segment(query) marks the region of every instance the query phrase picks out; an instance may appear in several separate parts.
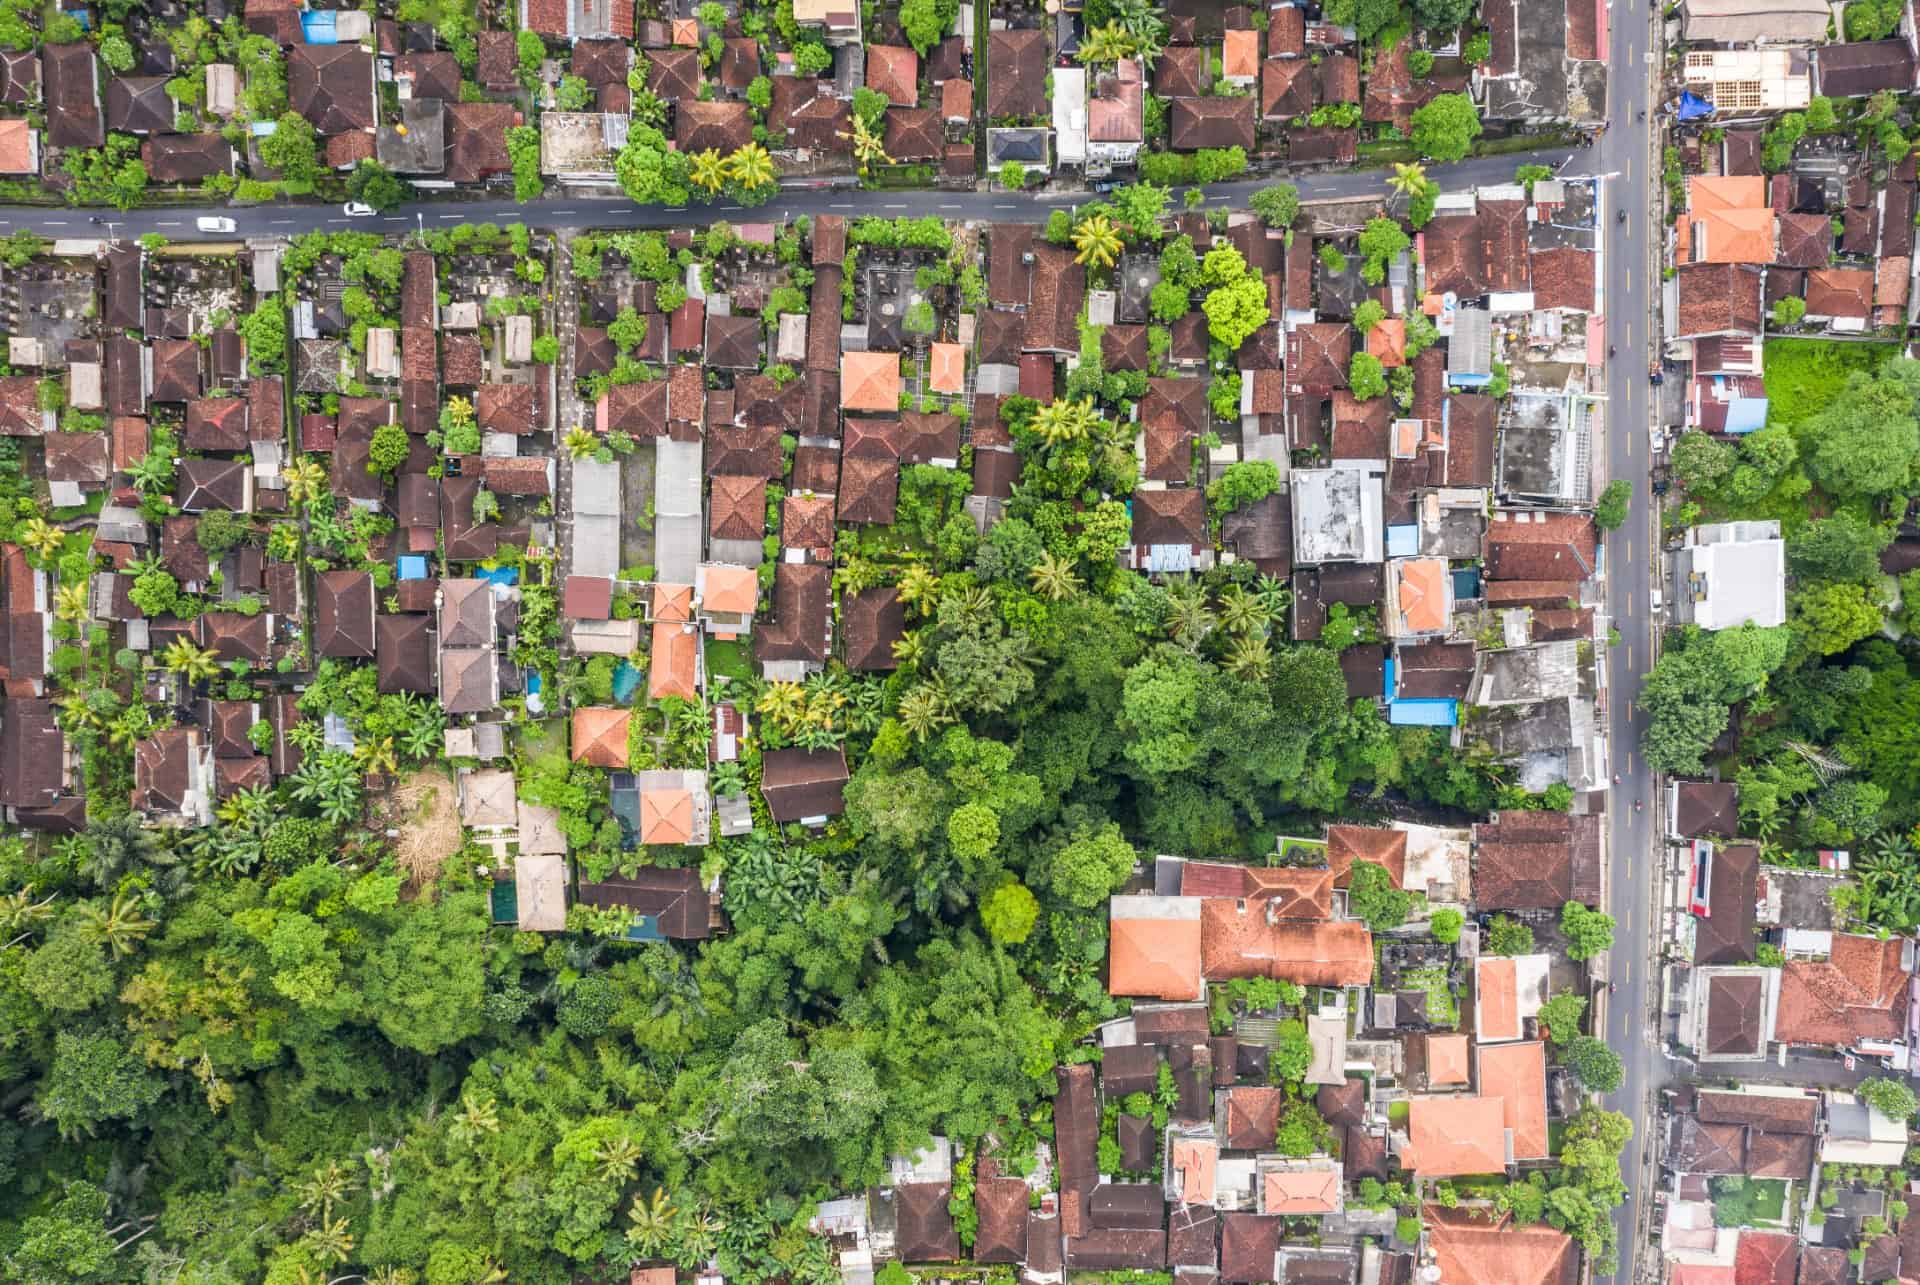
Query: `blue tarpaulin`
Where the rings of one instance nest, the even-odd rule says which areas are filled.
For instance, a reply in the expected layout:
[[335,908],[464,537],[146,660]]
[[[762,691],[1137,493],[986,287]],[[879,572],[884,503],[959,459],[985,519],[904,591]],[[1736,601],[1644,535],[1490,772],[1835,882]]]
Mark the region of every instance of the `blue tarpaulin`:
[[1763,397],[1736,397],[1728,403],[1724,431],[1729,434],[1748,434],[1765,426],[1769,401]]
[[1715,109],[1711,103],[1688,92],[1682,92],[1677,113],[1679,121],[1688,121],[1701,119],[1712,115]]
[[302,12],[300,16],[305,42],[311,45],[329,45],[337,43],[335,23],[335,13],[331,10],[308,10]]
[[398,556],[396,573],[399,580],[423,580],[427,578],[428,565],[425,556],[417,554],[407,554]]

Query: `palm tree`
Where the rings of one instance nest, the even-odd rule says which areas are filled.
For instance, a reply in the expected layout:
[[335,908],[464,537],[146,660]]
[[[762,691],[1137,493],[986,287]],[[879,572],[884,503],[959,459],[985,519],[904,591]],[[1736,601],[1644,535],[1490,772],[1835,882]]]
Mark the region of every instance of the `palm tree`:
[[75,691],[62,696],[57,703],[60,714],[60,727],[70,735],[78,735],[97,732],[104,726],[104,719],[87,698],[89,694]]
[[679,1213],[662,1188],[656,1186],[650,1199],[636,1196],[627,1213],[630,1229],[629,1236],[643,1257],[650,1258],[660,1256],[672,1239]]
[[900,668],[909,670],[917,668],[925,659],[927,648],[925,634],[918,630],[909,632],[893,642],[891,649],[893,656]]
[[4,945],[12,945],[24,936],[32,933],[51,918],[55,897],[51,895],[36,903],[28,891],[21,889],[0,899],[0,937],[6,938]]
[[310,457],[302,455],[291,462],[283,470],[289,502],[296,504],[308,504],[322,494],[326,481],[326,473],[321,465]]
[[105,910],[93,903],[82,904],[78,909],[86,933],[108,947],[114,956],[123,957],[132,954],[138,944],[157,926],[155,921],[144,916],[129,893],[117,893]]
[[983,626],[993,617],[995,608],[991,594],[983,585],[963,585],[944,596],[941,604],[940,625],[972,630]]
[[79,872],[97,887],[105,888],[117,882],[121,875],[147,864],[154,858],[157,844],[154,834],[145,828],[138,814],[129,813],[118,817],[90,824],[85,835],[85,851],[78,861]]
[[162,664],[168,671],[181,674],[189,684],[210,678],[219,672],[219,664],[215,652],[200,647],[188,638],[180,637],[169,644],[162,657]]
[[806,702],[804,692],[798,683],[774,681],[764,687],[755,705],[755,711],[786,734],[797,724],[805,709]]
[[1031,427],[1048,446],[1084,439],[1098,418],[1094,415],[1091,398],[1078,401],[1056,400],[1040,407],[1034,416]]
[[321,1258],[336,1264],[345,1262],[351,1257],[354,1241],[348,1230],[348,1222],[345,1218],[337,1220],[323,1220],[319,1227],[308,1233],[307,1239],[310,1245]]
[[1169,633],[1189,651],[1197,653],[1205,638],[1211,634],[1217,622],[1207,605],[1205,591],[1198,583],[1186,577],[1168,583],[1169,609],[1167,623]]
[[604,1182],[625,1184],[636,1175],[641,1153],[637,1145],[629,1136],[622,1134],[604,1140],[596,1152],[600,1175]]
[[902,575],[897,588],[898,597],[905,606],[919,616],[932,616],[937,610],[940,592],[939,579],[926,566],[915,563]]
[[1114,18],[1132,38],[1136,46],[1135,52],[1150,72],[1164,48],[1168,29],[1154,0],[1115,0],[1111,10]]
[[934,682],[922,682],[900,698],[896,713],[902,725],[919,741],[924,742],[938,729],[953,721],[950,702],[943,689]]
[[726,159],[728,177],[745,192],[756,192],[777,183],[777,173],[772,157],[765,147],[751,142],[739,148]]
[[362,773],[371,775],[384,773],[390,775],[397,772],[398,766],[393,736],[379,738],[366,738],[358,744],[353,754]]
[[297,801],[315,804],[324,819],[339,822],[349,821],[357,814],[360,796],[361,773],[353,755],[340,751],[325,751],[307,756],[292,778],[292,796]]
[[1081,61],[1088,64],[1112,64],[1134,52],[1138,44],[1131,35],[1119,22],[1111,21],[1103,25],[1089,29],[1077,55]]
[[1271,659],[1270,647],[1265,636],[1254,634],[1244,634],[1234,638],[1229,645],[1221,663],[1227,672],[1243,678],[1263,679],[1267,676]]
[[600,448],[601,444],[597,434],[580,426],[576,426],[568,430],[563,440],[564,445],[572,459],[578,460],[587,458],[595,454]]
[[716,148],[708,148],[689,157],[689,179],[696,186],[710,194],[717,193],[726,183],[728,176],[726,161]]
[[1028,574],[1034,590],[1043,597],[1056,602],[1072,597],[1080,590],[1080,583],[1074,571],[1072,561],[1058,557],[1050,551],[1044,551]]
[[1387,180],[1390,190],[1399,195],[1410,199],[1420,193],[1425,187],[1427,181],[1424,165],[1418,162],[1410,163],[1395,163],[1393,175]]
[[271,801],[271,794],[265,787],[255,786],[235,793],[219,803],[216,809],[216,815],[223,824],[239,827],[250,827],[263,816]]
[[720,1226],[711,1214],[703,1208],[685,1215],[677,1229],[678,1251],[673,1260],[680,1266],[690,1268],[709,1261],[718,1250]]
[[51,557],[61,546],[65,537],[58,527],[35,515],[28,519],[16,531],[16,541],[44,558]]
[[841,138],[850,140],[852,152],[858,165],[864,169],[876,165],[891,164],[891,159],[885,151],[883,137],[872,129],[864,118],[856,114],[851,119],[852,131],[838,134]]
[[1286,611],[1291,599],[1291,591],[1285,581],[1269,575],[1261,575],[1255,585],[1252,592],[1260,601],[1270,620],[1279,620]]
[[315,1171],[311,1178],[294,1186],[301,1210],[310,1215],[317,1212],[323,1222],[329,1221],[334,1203],[344,1201],[356,1185],[352,1175],[336,1161],[330,1161],[327,1165]]
[[1219,619],[1221,626],[1231,633],[1244,638],[1262,633],[1269,619],[1267,610],[1259,598],[1237,585],[1229,585],[1219,596]]
[[1102,268],[1112,268],[1125,247],[1117,226],[1105,213],[1099,213],[1082,220],[1072,231],[1072,240],[1077,252],[1076,263]]
[[470,1143],[477,1141],[481,1135],[497,1134],[500,1129],[495,1100],[491,1097],[476,1098],[469,1092],[462,1096],[462,1110],[455,1115],[449,1126],[449,1135],[459,1142]]
[[55,614],[58,619],[69,622],[78,622],[86,618],[89,609],[87,585],[83,582],[60,585],[55,594]]

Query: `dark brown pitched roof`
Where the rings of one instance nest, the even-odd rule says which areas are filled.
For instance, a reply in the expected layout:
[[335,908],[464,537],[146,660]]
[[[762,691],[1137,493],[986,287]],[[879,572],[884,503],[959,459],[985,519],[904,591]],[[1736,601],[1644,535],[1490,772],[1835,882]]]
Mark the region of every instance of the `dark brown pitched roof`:
[[267,615],[259,614],[250,616],[232,612],[207,612],[196,618],[193,631],[200,646],[213,651],[221,661],[244,660],[256,665],[267,661],[269,653],[269,631]]
[[1207,51],[1196,46],[1188,45],[1165,49],[1155,66],[1154,94],[1164,98],[1194,97],[1204,94],[1210,80]]
[[1190,150],[1239,146],[1250,151],[1256,146],[1256,103],[1252,97],[1209,97],[1202,98],[1176,98],[1173,103],[1171,122],[1171,143],[1176,150]]
[[168,79],[162,76],[114,76],[108,80],[106,92],[106,113],[108,127],[113,130],[136,133],[169,133],[174,131],[174,103],[164,90]]
[[1801,268],[1825,268],[1832,259],[1834,239],[1830,219],[1826,214],[1789,212],[1777,216],[1777,248],[1775,262],[1785,266]]
[[1677,801],[1675,821],[1676,832],[1685,838],[1697,838],[1710,835],[1730,838],[1738,834],[1737,787],[1731,782],[1683,781],[1675,782]]
[[288,96],[291,107],[307,119],[322,137],[375,126],[373,56],[355,44],[317,45],[301,44],[294,46],[287,59]]
[[1070,248],[1036,245],[1023,349],[1075,353],[1078,348],[1077,326],[1084,298],[1086,275]]
[[186,135],[164,135],[147,139],[142,143],[141,156],[151,181],[167,183],[200,181],[212,175],[233,173],[234,153],[231,143],[218,134],[190,134]]
[[1085,1063],[1060,1067],[1056,1073],[1058,1085],[1054,1100],[1055,1139],[1061,1183],[1064,1188],[1090,1188],[1096,1177],[1096,1149],[1098,1126],[1098,1110],[1095,1102],[1093,1068]]
[[783,562],[776,567],[774,587],[774,621],[755,632],[755,655],[758,660],[802,660],[820,664],[826,659],[830,630],[831,568],[821,564],[798,564]]
[[905,610],[896,590],[889,586],[847,593],[842,603],[841,620],[842,644],[847,668],[858,671],[887,671],[898,667],[891,647],[905,635]]
[[184,438],[185,445],[192,450],[238,452],[249,450],[248,403],[239,397],[197,398],[188,405]]
[[49,44],[42,48],[48,141],[53,147],[68,148],[98,147],[104,143],[105,129],[97,83],[97,66],[92,46],[84,41],[66,44]]
[[1806,290],[1807,312],[1812,315],[1862,320],[1870,316],[1873,294],[1873,270],[1864,268],[1821,268],[1808,272]]
[[644,866],[631,875],[617,874],[598,882],[581,881],[579,899],[585,905],[626,908],[653,919],[662,935],[675,940],[703,939],[711,935],[711,911],[709,897],[696,870]]
[[975,1262],[1012,1264],[1024,1262],[1027,1251],[1028,1188],[1022,1179],[1015,1177],[980,1178],[975,1187],[974,1199],[977,1221],[972,1257]]
[[944,145],[943,126],[938,108],[891,107],[887,110],[884,147],[888,155],[896,161],[930,160],[939,156]]
[[749,107],[745,102],[714,101],[710,102],[687,101],[676,107],[676,141],[681,151],[691,153],[712,148],[725,154],[733,152],[752,139],[752,119]]
[[760,322],[757,317],[746,315],[717,315],[709,313],[706,324],[705,361],[709,367],[750,370],[757,369],[763,347]]
[[1042,115],[1049,111],[1046,86],[1047,66],[1047,38],[1044,32],[1034,29],[992,31],[989,35],[987,54],[987,113],[989,118]]
[[1476,902],[1486,907],[1504,909],[1558,909],[1570,899],[1592,904],[1598,895],[1598,840],[1588,834],[1589,823],[1598,819],[1557,813],[1504,811],[1496,814],[1495,822],[1474,826],[1474,885]]
[[844,752],[838,749],[819,750],[781,749],[766,752],[763,757],[762,792],[772,818],[782,824],[813,816],[836,815],[844,810],[843,789],[849,777]]
[[381,614],[375,621],[375,652],[378,671],[378,690],[383,693],[411,692],[428,696],[434,692],[434,649],[431,631],[432,617],[426,614]]
[[1477,297],[1487,290],[1487,271],[1478,215],[1470,214],[1437,215],[1425,226],[1423,240],[1424,287],[1431,293],[1453,292],[1465,297]]
[[721,475],[713,477],[709,508],[710,538],[718,540],[759,540],[765,535],[766,479],[758,476]]
[[1280,1215],[1263,1215],[1229,1211],[1221,1217],[1220,1278],[1221,1282],[1242,1283],[1272,1281],[1274,1273],[1275,1260],[1285,1219]]
[[372,658],[375,654],[374,620],[375,594],[372,576],[364,571],[332,570],[318,573],[314,585],[315,652],[322,657],[350,658]]
[[444,108],[446,156],[443,178],[456,183],[472,183],[495,174],[505,174],[511,170],[511,160],[505,144],[506,130],[519,122],[519,116],[510,103],[460,103],[448,102]]
[[948,1205],[952,1185],[944,1183],[904,1183],[894,1189],[896,1233],[895,1250],[901,1261],[912,1263],[957,1260],[960,1255],[958,1236]]
[[[1758,334],[1762,326],[1761,301],[1764,269],[1750,264],[1682,264],[1677,271],[1679,298],[1679,337],[1693,337],[1720,334]],[[1857,315],[1865,317],[1871,298],[1872,272],[1863,272],[1866,295]],[[1812,311],[1812,290],[1809,286],[1809,311]]]
[[1135,492],[1131,540],[1137,545],[1183,544],[1200,545],[1208,542],[1204,492],[1190,487]]
[[181,462],[177,472],[175,503],[183,512],[194,513],[212,510],[245,511],[248,507],[250,461],[237,459],[188,459]]
[[10,699],[0,706],[0,805],[18,808],[49,807],[59,799],[63,784],[64,741],[50,701],[31,697]]

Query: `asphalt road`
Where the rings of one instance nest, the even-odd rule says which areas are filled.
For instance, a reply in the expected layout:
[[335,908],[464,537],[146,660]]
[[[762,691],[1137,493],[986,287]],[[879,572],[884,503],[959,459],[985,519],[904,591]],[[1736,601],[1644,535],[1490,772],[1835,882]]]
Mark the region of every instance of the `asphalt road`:
[[1646,721],[1637,701],[1645,673],[1653,662],[1658,623],[1650,612],[1650,589],[1659,564],[1649,486],[1650,432],[1656,414],[1648,368],[1661,351],[1651,312],[1658,305],[1660,279],[1654,259],[1660,176],[1654,161],[1652,102],[1658,45],[1649,11],[1625,0],[1610,4],[1609,128],[1593,150],[1591,170],[1607,175],[1601,214],[1608,232],[1602,279],[1607,341],[1615,355],[1608,360],[1604,453],[1607,478],[1625,478],[1635,485],[1629,518],[1605,543],[1607,610],[1621,640],[1607,651],[1608,723],[1611,769],[1622,781],[1610,791],[1610,913],[1617,923],[1608,971],[1618,990],[1608,997],[1605,1038],[1623,1059],[1625,1083],[1605,1104],[1634,1120],[1634,1137],[1621,1161],[1630,1199],[1616,1213],[1621,1283],[1636,1280],[1636,1266],[1658,1276],[1658,1255],[1639,1263],[1644,1244],[1637,1217],[1651,1208],[1652,1192],[1644,1183],[1650,1097],[1669,1078],[1656,1015],[1660,981],[1651,968],[1651,943],[1658,933],[1653,900],[1661,850],[1661,807],[1639,743]]
[[[232,218],[240,237],[290,236],[318,230],[392,232],[466,222],[523,223],[540,228],[665,227],[725,218],[733,221],[776,220],[827,213],[968,220],[1039,221],[1052,209],[1091,199],[1085,193],[1043,194],[790,188],[768,204],[748,209],[728,203],[674,209],[637,205],[621,196],[551,195],[529,203],[451,198],[410,203],[374,217],[348,217],[334,205],[279,204],[256,207],[165,208],[124,212],[0,206],[0,235],[27,227],[50,238],[159,233],[176,240],[221,239],[221,234],[198,233],[195,222],[202,215]],[[1536,153],[1486,157],[1430,168],[1428,175],[1449,189],[1510,180],[1518,163],[1557,164],[1578,153],[1556,148]],[[1304,200],[1386,196],[1385,175],[1377,169],[1290,176]],[[1207,208],[1244,208],[1250,195],[1276,179],[1220,184],[1206,188]]]

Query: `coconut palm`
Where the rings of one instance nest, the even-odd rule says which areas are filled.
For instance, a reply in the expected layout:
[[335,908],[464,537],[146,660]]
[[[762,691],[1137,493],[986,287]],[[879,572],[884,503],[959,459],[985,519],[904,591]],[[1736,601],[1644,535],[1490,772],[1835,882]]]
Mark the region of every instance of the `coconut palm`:
[[1168,583],[1169,610],[1166,618],[1169,634],[1191,652],[1197,652],[1218,623],[1207,604],[1205,591],[1197,582],[1185,577]]
[[1220,594],[1218,604],[1218,618],[1222,627],[1239,637],[1247,637],[1262,634],[1269,619],[1265,606],[1257,597],[1238,585],[1230,585]]
[[1117,20],[1088,30],[1077,56],[1082,62],[1093,65],[1114,63],[1133,54],[1137,47],[1137,41]]
[[689,161],[689,179],[694,185],[710,194],[717,193],[725,184],[728,177],[727,162],[717,149],[709,148],[690,156]]
[[919,616],[932,616],[937,609],[940,595],[939,579],[924,565],[914,564],[902,575],[897,588],[898,597],[908,610]]
[[449,1126],[449,1135],[459,1142],[470,1143],[477,1141],[482,1135],[498,1134],[500,1127],[495,1100],[491,1097],[477,1098],[470,1092],[462,1095],[462,1110],[455,1115]]
[[0,938],[5,938],[5,944],[10,945],[36,930],[51,919],[53,912],[54,895],[35,902],[29,892],[23,889],[0,898]]
[[366,737],[356,746],[354,757],[361,772],[368,775],[397,773],[398,767],[393,736],[377,738]]
[[649,1258],[660,1256],[673,1239],[679,1212],[661,1187],[656,1186],[650,1198],[636,1197],[626,1214],[630,1226],[629,1237],[642,1256]]
[[88,699],[88,694],[76,691],[62,696],[57,703],[59,711],[59,724],[70,736],[98,732],[104,725],[104,719]]
[[1229,645],[1221,661],[1222,666],[1227,672],[1243,678],[1264,679],[1267,675],[1271,660],[1271,650],[1266,637],[1256,634],[1245,634],[1235,637]]
[[623,1184],[631,1180],[636,1175],[641,1153],[637,1145],[629,1136],[623,1134],[604,1140],[597,1150],[595,1158],[603,1181]]
[[902,725],[919,741],[925,742],[933,732],[953,721],[950,701],[942,687],[934,682],[922,682],[901,697],[896,713]]
[[59,620],[76,623],[85,619],[89,610],[87,584],[83,582],[60,585],[56,591],[54,605],[55,615]]
[[1102,268],[1112,268],[1125,247],[1117,225],[1105,213],[1097,213],[1083,220],[1073,228],[1072,240],[1077,252],[1076,263]]
[[135,487],[144,496],[159,495],[171,489],[175,483],[176,467],[171,457],[160,452],[151,450],[129,466],[128,474]]
[[1051,601],[1060,601],[1074,596],[1081,587],[1071,560],[1058,557],[1050,551],[1044,551],[1028,574],[1035,592]]
[[143,915],[131,894],[120,892],[104,909],[95,903],[82,904],[77,910],[87,934],[108,947],[114,956],[123,957],[132,954],[138,944],[157,926],[155,921]]
[[910,670],[916,668],[924,661],[927,650],[926,638],[922,631],[911,631],[894,641],[891,649],[893,657],[901,668]]
[[1115,0],[1111,10],[1114,21],[1120,24],[1134,41],[1136,54],[1141,60],[1150,72],[1164,48],[1168,29],[1155,0]]
[[322,493],[326,480],[326,472],[320,464],[308,456],[300,456],[286,465],[282,471],[289,501],[294,504],[309,504]]
[[1403,197],[1411,198],[1424,190],[1427,180],[1424,165],[1418,162],[1394,164],[1394,173],[1386,180],[1391,191]]
[[588,458],[596,453],[602,445],[597,434],[580,426],[573,426],[565,435],[563,443],[571,458],[577,460]]
[[1057,400],[1040,406],[1030,425],[1049,447],[1086,438],[1097,420],[1093,412],[1092,402],[1089,398],[1078,401]]
[[883,137],[873,129],[863,117],[856,114],[851,119],[851,131],[839,133],[838,137],[849,140],[856,163],[863,168],[891,163],[891,159],[885,151]]
[[308,1233],[306,1240],[320,1258],[335,1264],[345,1263],[351,1256],[355,1241],[349,1233],[347,1220],[343,1218],[338,1220],[323,1220],[319,1227]]
[[216,808],[216,815],[223,824],[232,826],[251,827],[264,818],[272,798],[271,793],[264,787],[256,786],[236,792],[220,802]]
[[721,1226],[705,1208],[686,1214],[675,1231],[679,1250],[673,1257],[677,1264],[689,1268],[709,1261],[717,1251]]
[[733,152],[726,160],[728,178],[745,192],[754,192],[777,183],[777,173],[772,157],[765,147],[751,141]]
[[190,638],[180,637],[168,645],[162,656],[162,666],[169,671],[182,675],[188,683],[192,683],[211,678],[219,672],[219,663],[215,652],[196,645]]
[[986,624],[994,616],[995,608],[992,596],[983,585],[963,585],[945,595],[941,603],[940,624],[944,627],[952,627],[964,631],[970,631]]
[[334,1204],[345,1201],[357,1185],[352,1175],[336,1161],[329,1161],[327,1165],[315,1171],[310,1178],[293,1186],[301,1210],[310,1215],[318,1213],[323,1222],[330,1220]]
[[18,543],[45,558],[51,557],[61,546],[65,537],[58,527],[37,516],[28,519],[18,528],[15,539]]

